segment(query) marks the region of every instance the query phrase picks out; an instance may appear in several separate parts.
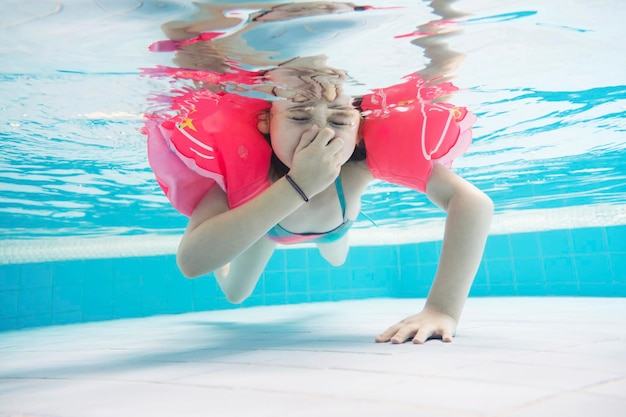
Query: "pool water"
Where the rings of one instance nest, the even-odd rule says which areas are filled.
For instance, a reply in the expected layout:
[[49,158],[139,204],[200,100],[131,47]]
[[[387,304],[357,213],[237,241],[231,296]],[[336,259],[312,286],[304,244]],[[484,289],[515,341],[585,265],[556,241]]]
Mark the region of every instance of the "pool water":
[[[147,164],[141,118],[153,105],[149,98],[172,89],[171,80],[140,76],[139,69],[171,64],[172,54],[148,52],[147,45],[164,38],[159,25],[172,20],[185,20],[196,11],[190,0],[92,0],[35,1],[5,0],[0,5],[0,327],[0,416],[253,416],[258,417],[377,416],[392,413],[463,417],[623,416],[626,405],[626,163],[626,88],[623,20],[626,4],[620,0],[526,0],[396,1],[402,9],[382,8],[393,3],[381,0],[367,3],[380,8],[307,19],[307,31],[296,21],[257,28],[246,40],[271,39],[273,45],[328,54],[331,63],[349,72],[355,93],[390,83],[429,64],[420,30],[437,30],[438,50],[450,59],[453,83],[460,88],[453,101],[477,113],[473,147],[455,163],[455,170],[485,191],[495,202],[496,213],[485,253],[453,343],[377,344],[372,339],[386,327],[421,309],[437,267],[445,218],[420,194],[384,183],[372,184],[363,200],[364,215],[350,233],[352,247],[346,265],[331,269],[313,247],[297,246],[276,251],[252,296],[241,307],[229,304],[210,276],[187,281],[176,268],[174,254],[186,221],[164,198]],[[236,4],[242,14],[259,9],[243,1],[212,1],[216,4]]]
[[[2,71],[0,81],[0,329],[225,308],[230,308],[210,277],[194,281],[184,280],[176,269],[173,255],[187,219],[172,209],[158,187],[147,163],[141,120],[152,95],[171,89],[170,80],[141,77],[138,69],[171,64],[171,54],[148,52],[147,45],[165,38],[159,25],[174,19],[184,19],[194,12],[191,2],[171,1],[22,2],[11,0],[0,5]],[[478,114],[474,143],[466,155],[455,162],[455,170],[487,193],[495,201],[496,215],[484,259],[471,295],[626,295],[626,163],[626,83],[622,70],[626,61],[618,46],[626,33],[621,22],[626,6],[618,0],[592,2],[577,1],[455,2],[452,24],[433,11],[428,2],[396,1],[403,9],[375,9],[332,16],[327,20],[306,17],[324,42],[296,44],[310,53],[327,53],[330,63],[349,72],[355,93],[393,83],[430,62],[413,33],[417,27],[445,27],[440,37],[455,64],[453,82],[461,89],[452,100]],[[254,295],[243,306],[383,297],[425,297],[436,265],[443,225],[442,213],[420,194],[379,182],[369,188],[351,242],[354,247],[345,267],[329,269],[313,249],[305,247],[279,251],[271,261]],[[264,35],[290,46],[303,35],[297,20],[282,26],[261,26],[248,40]],[[382,8],[389,2],[369,2]]]
[[[180,234],[186,220],[173,210],[158,188],[146,161],[144,136],[139,133],[149,95],[170,90],[169,81],[138,76],[139,68],[171,64],[172,54],[148,52],[147,46],[164,37],[159,26],[166,21],[183,18],[195,11],[189,2],[100,1],[88,4],[77,0],[64,2],[58,11],[55,3],[3,2],[2,27],[6,40],[0,51],[4,63],[0,77],[0,94],[2,98],[0,187],[4,190],[0,210],[0,229],[4,241],[74,236],[93,237]],[[457,172],[484,190],[495,201],[497,213],[526,213],[538,209],[623,207],[626,188],[623,154],[626,138],[624,117],[626,90],[622,71],[626,58],[615,49],[625,32],[618,20],[624,7],[618,0],[593,3],[558,1],[547,6],[539,2],[456,2],[453,7],[465,14],[441,36],[455,65],[453,82],[461,89],[452,102],[472,109],[479,117],[471,150],[455,164]],[[329,63],[347,70],[357,91],[393,83],[429,62],[412,38],[395,38],[389,34],[406,34],[430,22],[442,22],[424,2],[396,2],[405,9],[386,9],[331,15],[322,33],[336,42],[312,42],[307,52],[318,53],[322,48],[329,57]],[[442,214],[420,194],[382,183],[371,187],[363,202],[363,210],[379,227],[402,228]],[[361,53],[361,43],[377,49],[381,55]],[[358,220],[358,228],[374,227],[364,216]],[[528,224],[529,231],[550,228],[547,224]],[[582,219],[567,226],[597,226]],[[327,20],[311,17],[313,25]],[[621,216],[610,223],[625,224]],[[297,18],[290,26],[299,27]]]

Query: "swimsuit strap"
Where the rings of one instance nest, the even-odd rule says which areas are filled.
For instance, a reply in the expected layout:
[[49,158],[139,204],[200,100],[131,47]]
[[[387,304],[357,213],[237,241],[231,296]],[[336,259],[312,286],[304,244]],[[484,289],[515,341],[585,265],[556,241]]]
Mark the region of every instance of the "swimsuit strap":
[[338,176],[335,181],[335,184],[340,204],[342,211],[342,216],[344,223],[346,220],[346,202],[344,194],[342,185],[341,178]]

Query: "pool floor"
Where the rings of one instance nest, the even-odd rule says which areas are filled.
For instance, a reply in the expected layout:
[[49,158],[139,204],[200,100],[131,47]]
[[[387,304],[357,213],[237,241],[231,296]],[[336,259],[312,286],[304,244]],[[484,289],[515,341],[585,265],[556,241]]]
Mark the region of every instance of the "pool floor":
[[448,345],[434,339],[424,345],[374,344],[373,337],[393,322],[419,310],[425,300],[380,299],[240,309],[49,327],[0,333],[0,416],[40,417],[143,416],[249,416],[258,417],[343,416],[379,416],[397,412],[415,412],[425,416],[512,416],[623,416],[626,409],[626,298],[555,298],[470,298],[456,340]]

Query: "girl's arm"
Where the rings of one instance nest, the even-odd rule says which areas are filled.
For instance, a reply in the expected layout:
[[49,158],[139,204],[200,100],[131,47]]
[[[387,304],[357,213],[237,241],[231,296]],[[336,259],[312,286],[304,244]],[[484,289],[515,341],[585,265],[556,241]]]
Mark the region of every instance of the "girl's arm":
[[443,166],[436,164],[427,185],[427,196],[437,205],[446,211],[447,215],[442,250],[436,275],[423,311],[406,319],[391,327],[377,338],[378,342],[402,343],[411,337],[414,343],[422,343],[432,336],[439,336],[445,341],[451,341],[454,334],[472,283],[481,261],[493,213],[493,203],[484,193]]
[[[257,242],[273,227],[305,203],[302,197],[285,178],[281,178],[256,197],[234,209],[229,208],[226,195],[220,187],[212,187],[192,215],[177,252],[177,263],[182,273],[188,277],[196,277],[214,271],[232,261]],[[313,197],[331,184],[339,174],[341,168],[340,161],[342,146],[342,140],[334,140],[334,133],[329,129],[321,129],[313,128],[303,134],[294,152],[292,167],[289,174],[304,191],[308,197]]]
[[229,209],[225,192],[219,187],[213,186],[194,211],[179,246],[177,254],[177,263],[180,270],[186,277],[193,278],[212,272],[232,261],[258,241],[275,225],[302,205],[304,201],[283,177],[254,199],[234,209]]

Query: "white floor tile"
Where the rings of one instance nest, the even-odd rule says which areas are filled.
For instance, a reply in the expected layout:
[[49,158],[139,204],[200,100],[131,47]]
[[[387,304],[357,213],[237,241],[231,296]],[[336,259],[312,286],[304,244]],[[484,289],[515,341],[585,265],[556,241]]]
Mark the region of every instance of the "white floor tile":
[[0,333],[0,416],[54,417],[205,416],[209,415],[269,417],[347,416],[356,415],[362,417],[405,412],[436,417],[539,417],[556,415],[622,417],[626,404],[626,299],[572,298],[471,298],[453,344],[431,341],[421,346],[410,344],[397,345],[373,343],[373,338],[388,326],[420,309],[424,300],[383,299],[251,308],[50,327]]
[[589,393],[605,395],[619,397],[626,400],[626,378],[620,378],[620,379],[599,384],[586,388],[584,391]]
[[626,399],[608,397],[577,392],[560,395],[505,414],[505,417],[541,417],[556,416],[579,417],[587,417],[597,415],[604,417],[623,417],[626,409]]
[[513,363],[561,368],[596,371],[602,372],[615,373],[622,375],[626,374],[626,361],[623,356],[590,355],[582,353],[556,352],[527,352],[523,354],[500,359],[500,360]]
[[457,370],[444,371],[440,374],[449,378],[510,384],[530,387],[549,388],[564,390],[573,390],[615,379],[618,374],[607,371],[584,370],[550,366],[499,362],[491,362],[493,363],[476,365]]

